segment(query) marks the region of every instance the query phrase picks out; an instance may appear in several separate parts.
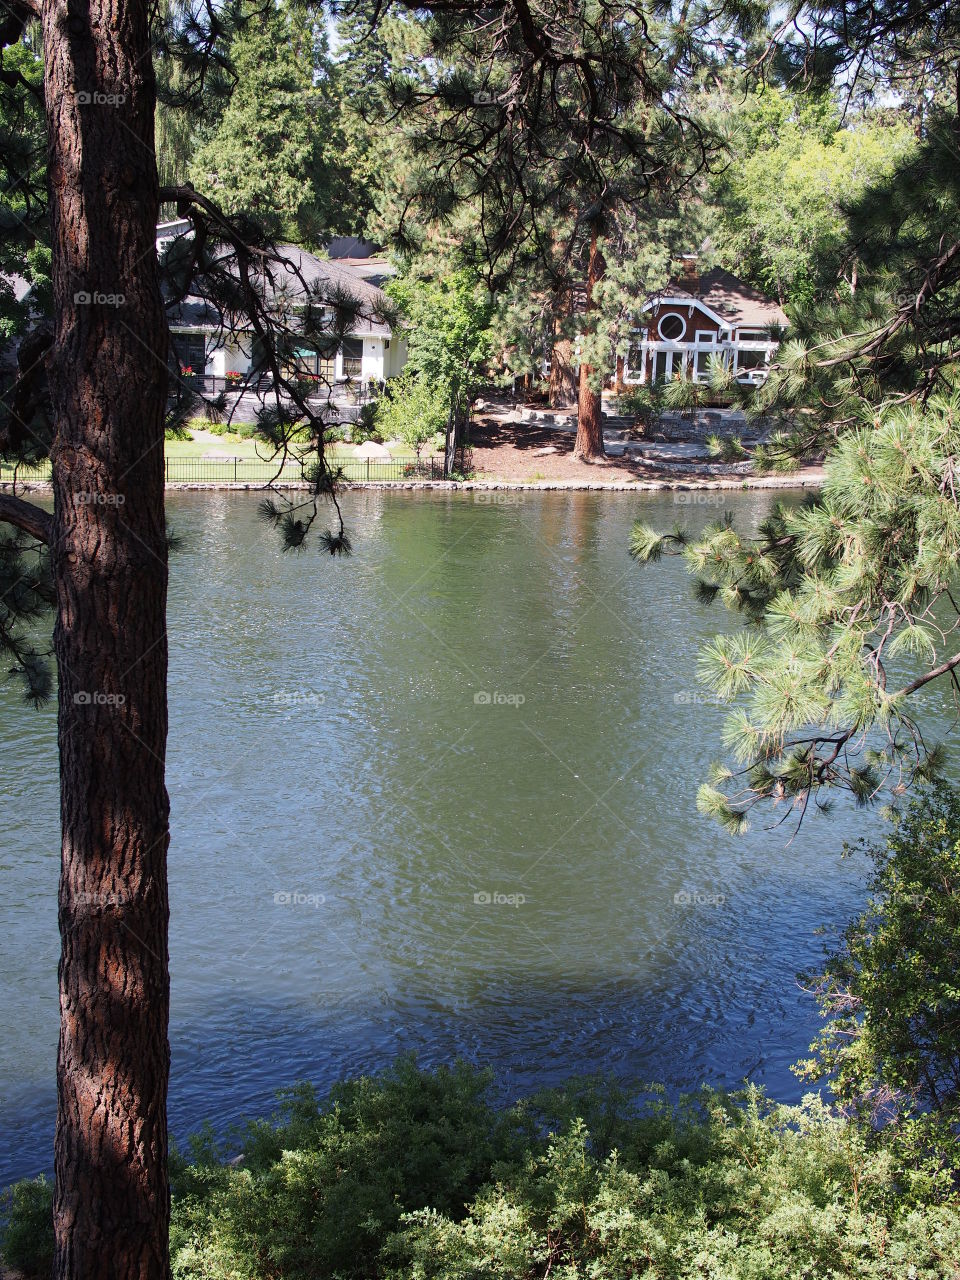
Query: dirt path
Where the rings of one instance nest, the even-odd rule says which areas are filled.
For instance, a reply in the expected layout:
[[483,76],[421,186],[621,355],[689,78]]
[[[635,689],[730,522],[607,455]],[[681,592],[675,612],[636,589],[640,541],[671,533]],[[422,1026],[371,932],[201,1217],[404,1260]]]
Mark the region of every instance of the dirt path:
[[641,482],[693,485],[717,483],[766,487],[785,487],[791,484],[816,485],[823,475],[819,468],[803,468],[793,476],[753,477],[734,466],[693,460],[665,463],[622,457],[613,457],[589,465],[573,457],[574,433],[535,421],[526,422],[504,421],[505,415],[479,415],[471,425],[471,442],[474,477],[477,481],[531,484],[546,482],[577,483],[595,485],[626,485]]

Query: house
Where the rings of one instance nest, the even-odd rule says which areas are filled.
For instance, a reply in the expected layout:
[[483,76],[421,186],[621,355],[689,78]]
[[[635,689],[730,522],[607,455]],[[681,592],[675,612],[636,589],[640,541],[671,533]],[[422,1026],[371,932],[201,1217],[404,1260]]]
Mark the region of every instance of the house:
[[740,384],[755,385],[764,381],[788,320],[780,306],[727,271],[717,268],[700,275],[696,255],[684,256],[682,278],[672,281],[643,307],[643,325],[636,331],[623,363],[622,382],[629,384],[666,382],[679,375],[701,383],[709,380],[709,358],[718,355]]
[[[278,312],[294,313],[308,301],[328,297],[332,324],[337,302],[344,302],[353,313],[339,347],[323,354],[305,348],[298,354],[297,367],[304,374],[326,384],[379,384],[399,374],[406,361],[406,341],[395,333],[385,315],[389,302],[379,285],[392,271],[386,260],[366,256],[359,270],[350,260],[321,258],[294,245],[279,246],[280,259],[289,265],[285,275],[281,266],[276,275],[284,279],[273,294]],[[188,369],[212,391],[223,388],[232,374],[247,375],[255,364],[255,338],[246,323],[238,320],[236,329],[224,325],[221,316],[201,297],[188,296],[170,316],[171,339],[182,369]],[[179,235],[189,233],[190,223],[179,221],[159,225],[157,235],[158,251]]]

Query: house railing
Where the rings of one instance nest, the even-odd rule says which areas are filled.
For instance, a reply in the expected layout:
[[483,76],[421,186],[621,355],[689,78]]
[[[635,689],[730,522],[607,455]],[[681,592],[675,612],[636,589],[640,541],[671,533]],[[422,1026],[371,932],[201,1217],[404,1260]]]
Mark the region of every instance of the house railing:
[[[648,339],[634,345],[640,356],[640,367],[633,367],[628,361],[624,368],[623,381],[631,386],[646,382],[645,371],[648,357],[653,358],[658,353],[669,355],[670,375],[674,377],[681,368],[685,376],[690,363],[700,356],[719,355],[726,367],[733,367],[736,380],[750,385],[765,382],[779,343],[768,340],[724,340],[676,341]],[[740,367],[739,353],[759,353],[764,357],[763,364]],[[694,381],[706,382],[709,376],[705,370],[694,372]]]
[[[279,472],[275,464],[254,459],[235,458],[215,459],[169,457],[164,460],[165,484],[231,484],[266,485],[275,479],[281,484],[304,482],[303,466],[298,462],[290,461]],[[444,459],[432,455],[418,459],[412,456],[380,459],[331,456],[330,465],[345,483],[367,483],[418,480],[442,480],[444,476]],[[18,467],[0,466],[0,483],[42,483],[50,481],[50,467],[47,463],[33,467]]]
[[[326,382],[315,375],[303,378],[305,382],[317,381],[316,393],[308,392],[308,400],[322,400],[326,399],[360,405],[375,399],[382,394],[385,384],[383,380],[359,378],[359,367],[356,376],[347,376],[339,380]],[[245,394],[262,395],[270,391],[273,385],[272,377],[265,375],[248,382],[245,378],[234,378],[209,374],[192,374],[180,377],[181,384],[187,389],[206,396],[215,396],[222,392],[237,395]]]

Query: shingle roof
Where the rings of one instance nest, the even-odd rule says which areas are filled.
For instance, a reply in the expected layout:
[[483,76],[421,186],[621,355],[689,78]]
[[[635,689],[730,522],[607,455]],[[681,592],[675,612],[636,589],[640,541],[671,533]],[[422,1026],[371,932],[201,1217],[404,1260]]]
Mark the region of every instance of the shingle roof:
[[[334,299],[339,295],[353,300],[360,309],[347,331],[350,335],[391,337],[393,331],[382,315],[390,304],[384,292],[353,268],[340,262],[321,258],[296,246],[283,245],[278,248],[278,261],[273,265],[272,272],[277,291],[284,290],[286,301],[294,306],[300,301],[306,301],[307,291],[311,292],[311,300],[317,301],[317,295]],[[220,318],[213,307],[200,297],[191,294],[170,317],[174,327],[203,328],[220,328]]]
[[700,276],[696,285],[689,281],[670,281],[658,296],[660,303],[674,298],[700,301],[730,324],[762,328],[772,325],[788,326],[788,318],[780,306],[760,292],[723,269],[716,268]]
[[360,311],[349,331],[353,334],[364,334],[391,337],[391,328],[382,318],[382,313],[389,305],[388,299],[381,289],[352,267],[340,261],[321,258],[295,246],[283,245],[279,249],[280,260],[291,263],[289,276],[292,299],[304,291],[298,275],[309,288],[319,287],[326,294],[334,295],[338,291],[360,303]]

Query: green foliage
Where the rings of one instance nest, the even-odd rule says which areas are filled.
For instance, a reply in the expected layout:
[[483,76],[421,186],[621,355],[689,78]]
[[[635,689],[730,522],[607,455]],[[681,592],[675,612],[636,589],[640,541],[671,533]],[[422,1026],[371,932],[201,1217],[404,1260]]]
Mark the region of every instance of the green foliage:
[[[306,1085],[287,1093],[276,1121],[251,1124],[242,1138],[242,1158],[228,1162],[209,1132],[193,1142],[189,1159],[174,1159],[171,1239],[173,1280],[492,1280],[540,1280],[544,1277],[665,1280],[796,1280],[800,1276],[879,1280],[943,1280],[960,1254],[960,1203],[949,1181],[904,1174],[883,1138],[810,1097],[799,1107],[772,1106],[753,1088],[734,1098],[709,1091],[671,1105],[656,1086],[629,1092],[594,1081],[575,1082],[501,1111],[489,1097],[490,1077],[464,1066],[422,1073],[403,1060],[384,1076],[343,1084],[321,1105]],[[49,1227],[36,1216],[36,1205],[49,1207],[49,1190],[28,1183],[19,1196],[6,1240],[49,1241]],[[942,1160],[956,1171],[956,1149],[946,1146]]]
[[52,1274],[54,1251],[53,1224],[53,1186],[45,1177],[41,1176],[34,1180],[25,1180],[15,1184],[0,1197],[0,1222],[6,1221],[0,1232],[0,1255],[7,1266],[14,1268],[30,1280],[47,1280]]
[[[835,288],[834,261],[846,235],[846,210],[875,182],[889,177],[899,162],[916,147],[914,132],[908,121],[861,118],[845,124],[829,95],[794,93],[766,84],[732,112],[731,158],[712,185],[719,208],[718,253],[723,263],[781,302],[804,307]],[[731,102],[723,100],[724,119],[731,123]]]
[[330,70],[323,24],[311,7],[277,1],[255,11],[236,31],[229,53],[237,81],[215,130],[199,146],[190,162],[190,175],[197,188],[217,200],[224,212],[256,217],[271,235],[310,246],[332,231],[351,231],[348,175],[342,170],[338,144],[336,107],[331,98]]
[[398,1226],[402,1212],[427,1207],[455,1215],[480,1187],[497,1159],[516,1150],[516,1120],[493,1109],[487,1099],[489,1077],[462,1067],[425,1074],[405,1060],[378,1080],[360,1079],[338,1087],[322,1107],[307,1086],[287,1093],[277,1124],[254,1123],[245,1136],[243,1165],[232,1168],[220,1163],[209,1142],[196,1149],[193,1164],[181,1163],[174,1172],[174,1218],[171,1236],[174,1280],[257,1277],[265,1273],[289,1277],[339,1276],[364,1277],[372,1274],[383,1239]]
[[382,443],[383,439],[377,425],[377,416],[381,400],[368,401],[360,408],[356,422],[350,425],[350,440],[354,443],[361,443],[367,440],[372,440]]
[[756,625],[750,631],[717,637],[702,653],[702,679],[719,697],[738,704],[728,720],[725,742],[740,768],[724,773],[724,786],[701,789],[700,807],[737,829],[757,800],[798,805],[799,812],[826,787],[843,786],[861,803],[931,776],[942,767],[942,752],[926,743],[912,716],[911,696],[936,678],[947,678],[960,661],[953,642],[958,616],[952,592],[960,549],[960,507],[951,476],[960,440],[960,400],[933,400],[923,409],[910,405],[878,414],[872,426],[843,435],[827,462],[823,492],[794,510],[780,504],[753,537],[742,537],[727,521],[711,527],[690,545],[639,525],[630,546],[637,560],[649,560],[673,545],[681,549],[698,581],[700,599],[718,599]]
[[960,1129],[960,792],[944,787],[920,793],[882,842],[862,846],[874,863],[870,901],[845,930],[821,973],[807,976],[827,1021],[811,1048],[814,1056],[796,1069],[804,1079],[829,1078],[836,1097],[872,1123],[885,1122],[917,1148],[917,1126],[937,1124],[948,1144]]
[[662,384],[647,384],[629,385],[617,395],[617,413],[626,416],[633,416],[642,427],[648,429],[657,422],[663,406],[663,393]]
[[389,384],[387,393],[378,401],[374,420],[378,434],[384,439],[400,440],[414,449],[418,458],[424,445],[445,429],[450,409],[450,391],[446,382],[431,383],[426,376],[406,371]]
[[490,330],[492,303],[489,292],[472,270],[461,268],[443,274],[441,278],[427,279],[414,276],[402,277],[389,282],[385,290],[398,306],[401,321],[407,332],[408,352],[407,368],[432,386],[448,388],[448,406],[453,399],[459,406],[469,401],[480,374],[491,352],[493,339]]
[[[43,65],[30,37],[3,49],[0,89],[0,225],[4,231],[0,241],[0,351],[6,339],[23,333],[31,313],[47,314],[51,300],[49,233],[46,221],[45,188],[45,132],[43,110]],[[22,282],[21,295],[18,300],[13,283],[17,276]]]

